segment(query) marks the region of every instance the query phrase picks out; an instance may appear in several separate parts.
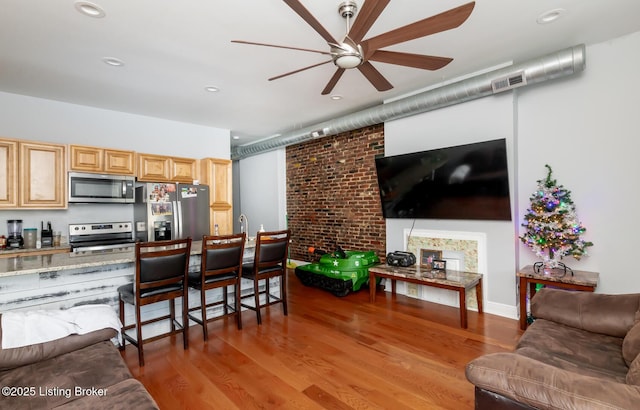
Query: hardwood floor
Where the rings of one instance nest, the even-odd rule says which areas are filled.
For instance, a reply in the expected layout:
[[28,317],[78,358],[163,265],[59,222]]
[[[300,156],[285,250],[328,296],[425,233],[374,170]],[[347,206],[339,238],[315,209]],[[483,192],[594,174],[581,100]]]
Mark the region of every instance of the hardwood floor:
[[263,324],[258,327],[254,311],[243,312],[243,329],[238,331],[232,318],[209,323],[209,341],[203,342],[201,326],[190,327],[189,350],[183,350],[181,336],[162,339],[145,345],[145,367],[138,367],[136,348],[128,344],[123,356],[134,376],[143,383],[162,409],[252,409],[256,408],[331,409],[474,409],[474,388],[464,377],[464,367],[471,359],[486,353],[511,350],[521,335],[517,321],[492,315],[469,312],[468,329],[460,329],[458,309],[401,296],[392,297],[389,293],[379,291],[374,305],[368,302],[368,288],[340,299],[319,289],[304,287],[290,270],[288,277],[289,315],[283,317],[281,304],[263,310]]

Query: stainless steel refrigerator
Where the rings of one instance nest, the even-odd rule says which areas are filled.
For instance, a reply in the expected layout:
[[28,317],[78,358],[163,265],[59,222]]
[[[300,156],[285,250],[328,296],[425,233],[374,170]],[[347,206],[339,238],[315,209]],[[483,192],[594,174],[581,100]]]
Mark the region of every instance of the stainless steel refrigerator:
[[136,239],[143,241],[150,241],[176,239],[182,239],[190,236],[193,240],[201,240],[203,235],[209,235],[209,187],[205,185],[177,184],[169,183],[141,183],[136,186],[134,210],[135,231]]

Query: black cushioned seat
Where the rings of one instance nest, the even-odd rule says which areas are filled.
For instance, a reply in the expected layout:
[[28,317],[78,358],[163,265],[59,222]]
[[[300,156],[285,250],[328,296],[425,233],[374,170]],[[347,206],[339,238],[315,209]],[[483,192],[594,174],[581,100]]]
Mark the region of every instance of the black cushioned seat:
[[[188,278],[188,286],[200,292],[200,306],[189,309],[188,317],[203,327],[203,333],[204,341],[208,340],[208,334],[207,323],[216,320],[235,315],[238,329],[242,328],[240,297],[240,281],[242,274],[242,263],[246,234],[219,236],[203,236],[202,245],[202,251],[200,271],[196,272],[190,272]],[[221,298],[207,302],[207,290],[222,289]],[[222,306],[222,313],[208,318],[207,308]],[[229,305],[227,287],[233,287],[234,305]],[[190,312],[200,311],[200,315],[195,315]]]
[[[120,319],[123,325],[122,332],[122,350],[127,340],[138,348],[139,366],[144,366],[143,344],[177,333],[183,333],[184,350],[188,348],[188,299],[187,282],[190,253],[192,240],[188,239],[148,242],[137,242],[135,247],[136,265],[134,283],[118,287]],[[141,306],[169,300],[169,315],[149,319],[142,321],[140,311]],[[170,321],[170,330],[147,339],[142,339],[142,326],[167,319]],[[135,310],[135,323],[125,326],[125,304],[133,305]],[[182,297],[182,323],[177,323],[175,313],[176,301]],[[129,335],[126,330],[136,329],[136,336]]]
[[[286,281],[286,274],[287,270],[286,266],[290,236],[290,230],[280,230],[282,231],[258,232],[256,239],[255,257],[253,264],[244,264],[242,268],[242,276],[247,279],[253,280],[253,293],[243,296],[242,300],[248,300],[253,299],[253,304],[242,303],[243,307],[255,311],[258,324],[262,323],[260,308],[276,304],[281,303],[285,317],[288,313],[287,304]],[[270,279],[279,278],[280,295],[277,297],[270,293]],[[264,281],[265,290],[260,290],[260,281]],[[260,299],[260,295],[264,295],[266,300],[262,303]]]

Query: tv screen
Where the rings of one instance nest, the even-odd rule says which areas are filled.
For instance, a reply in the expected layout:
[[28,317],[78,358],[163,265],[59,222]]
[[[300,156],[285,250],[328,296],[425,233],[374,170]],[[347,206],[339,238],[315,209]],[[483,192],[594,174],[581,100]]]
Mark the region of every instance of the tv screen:
[[498,220],[511,220],[506,143],[505,139],[487,141],[401,155],[382,157],[375,160],[383,214],[385,218]]

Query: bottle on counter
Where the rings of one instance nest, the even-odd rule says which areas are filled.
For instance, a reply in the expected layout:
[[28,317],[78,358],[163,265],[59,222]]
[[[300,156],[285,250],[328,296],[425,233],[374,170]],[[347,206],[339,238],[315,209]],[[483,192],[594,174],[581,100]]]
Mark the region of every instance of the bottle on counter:
[[214,236],[219,236],[219,229],[218,224],[215,224],[214,227]]
[[1,235],[0,238],[0,249],[6,249],[7,244],[7,240],[5,236],[6,235]]

